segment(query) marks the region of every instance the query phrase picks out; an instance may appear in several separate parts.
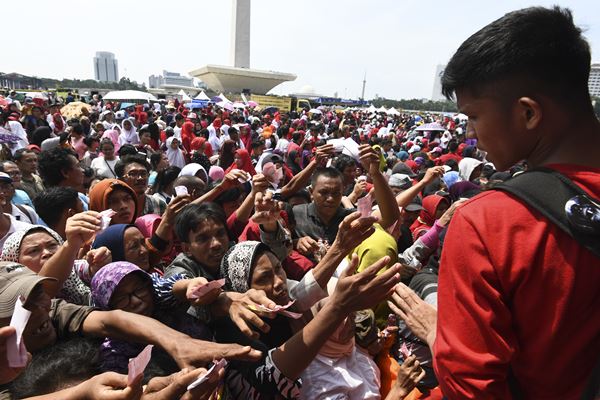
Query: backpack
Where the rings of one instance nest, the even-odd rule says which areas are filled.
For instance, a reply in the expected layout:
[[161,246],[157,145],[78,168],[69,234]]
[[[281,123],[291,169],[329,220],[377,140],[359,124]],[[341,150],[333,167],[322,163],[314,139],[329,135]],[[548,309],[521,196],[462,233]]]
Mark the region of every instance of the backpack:
[[[563,174],[548,168],[539,167],[519,175],[495,187],[493,189],[508,192],[539,212],[565,232],[581,245],[600,258],[600,203],[597,199],[593,199],[584,191]],[[590,400],[600,397],[600,360],[599,358],[587,382],[581,399]],[[518,398],[519,391],[513,379],[508,379],[512,392]]]
[[555,170],[540,167],[521,174],[501,184],[494,187],[494,189],[504,191],[513,195],[529,206],[535,209],[565,232],[581,245],[600,258],[600,201],[591,197],[568,178]]

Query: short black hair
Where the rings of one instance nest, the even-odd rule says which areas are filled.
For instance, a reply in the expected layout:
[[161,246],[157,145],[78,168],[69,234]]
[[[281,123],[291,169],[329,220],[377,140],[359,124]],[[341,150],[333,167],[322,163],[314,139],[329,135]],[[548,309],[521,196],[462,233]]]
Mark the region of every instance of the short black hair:
[[135,146],[131,144],[124,144],[119,148],[118,153],[119,157],[123,157],[131,155],[135,155],[139,153],[138,152]]
[[70,155],[77,159],[77,154],[71,150],[59,147],[46,151],[42,151],[39,155],[38,166],[38,170],[43,180],[46,187],[58,186],[64,179],[62,172],[71,167]]
[[340,154],[333,160],[332,165],[332,166],[340,172],[343,173],[344,171],[347,167],[351,167],[355,168],[356,166],[356,161],[351,157],[345,154]]
[[102,372],[99,353],[100,345],[99,339],[76,338],[60,342],[35,354],[26,369],[11,385],[11,391],[15,398],[25,398],[52,393],[62,389],[85,381]]
[[190,204],[184,207],[176,217],[175,222],[175,232],[179,240],[185,243],[189,243],[189,233],[194,230],[197,230],[199,225],[204,221],[209,220],[222,224],[226,229],[227,227],[225,213],[221,207],[214,203],[210,202],[206,202],[199,204]]
[[133,154],[127,155],[119,159],[115,166],[115,173],[119,179],[124,176],[124,171],[128,164],[137,163],[143,166],[149,173],[151,170],[151,166],[143,155],[135,153],[137,154]]
[[165,169],[161,171],[157,174],[153,188],[155,193],[159,193],[164,191],[167,186],[175,181],[178,177],[180,172],[181,172],[181,168],[174,166],[170,166]]
[[51,137],[52,131],[52,129],[46,126],[42,126],[37,128],[32,132],[31,137],[30,144],[35,144],[33,145],[41,146],[42,142],[47,139]]
[[456,90],[465,89],[477,93],[487,86],[509,79],[518,79],[538,91],[543,91],[557,100],[570,103],[585,101],[590,102],[588,88],[591,58],[589,45],[582,35],[582,30],[574,25],[571,10],[557,6],[552,8],[532,7],[511,12],[484,27],[462,43],[447,65],[441,78],[442,92],[448,99],[453,99]]
[[319,177],[323,176],[327,178],[338,179],[343,183],[343,175],[338,169],[330,167],[325,168],[318,168],[313,174],[311,178],[311,185],[314,189]]
[[76,209],[78,198],[78,194],[76,190],[70,187],[56,187],[52,187],[38,194],[33,201],[37,213],[48,226],[52,227],[57,225],[64,211],[70,209]]

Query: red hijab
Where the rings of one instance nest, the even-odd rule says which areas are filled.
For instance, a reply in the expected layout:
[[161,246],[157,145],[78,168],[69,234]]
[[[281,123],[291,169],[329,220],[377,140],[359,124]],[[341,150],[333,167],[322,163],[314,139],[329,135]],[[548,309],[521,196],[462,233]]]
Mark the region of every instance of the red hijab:
[[415,240],[427,232],[435,223],[435,216],[437,209],[442,202],[448,202],[447,198],[437,195],[428,195],[423,200],[423,209],[415,222],[411,225],[410,229],[413,235],[414,240]]
[[203,153],[206,157],[210,157],[213,155],[212,150],[212,146],[208,145],[209,146],[205,146],[203,145],[207,142],[205,138],[201,136],[202,137],[195,137],[191,142],[191,150],[192,152],[197,151],[201,151],[201,149]]
[[234,169],[238,169],[243,170],[249,173],[253,176],[257,174],[252,164],[250,156],[247,150],[243,149],[237,149],[235,153],[241,158],[242,164],[241,169],[235,161],[224,173],[227,173]]
[[190,152],[191,148],[191,143],[194,138],[195,138],[194,131],[194,123],[188,121],[183,124],[181,132],[181,140],[182,144],[187,151]]

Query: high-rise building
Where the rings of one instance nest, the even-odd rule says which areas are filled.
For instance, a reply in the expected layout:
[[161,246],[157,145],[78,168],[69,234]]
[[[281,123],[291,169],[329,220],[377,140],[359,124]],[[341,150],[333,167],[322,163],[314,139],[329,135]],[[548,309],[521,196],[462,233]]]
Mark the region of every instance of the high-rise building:
[[118,73],[118,62],[113,53],[107,52],[96,52],[96,56],[94,58],[94,64],[95,80],[102,82],[118,82],[119,78]]
[[149,88],[159,88],[162,86],[174,86],[189,87],[193,87],[193,79],[189,77],[184,76],[179,73],[163,70],[163,75],[151,75],[149,78]]
[[445,100],[445,98],[442,94],[441,92],[442,88],[441,83],[441,77],[446,66],[447,65],[437,65],[436,70],[436,72],[434,78],[433,90],[431,99],[434,101],[441,101]]
[[596,63],[592,64],[588,81],[588,89],[591,96],[600,97],[600,64]]

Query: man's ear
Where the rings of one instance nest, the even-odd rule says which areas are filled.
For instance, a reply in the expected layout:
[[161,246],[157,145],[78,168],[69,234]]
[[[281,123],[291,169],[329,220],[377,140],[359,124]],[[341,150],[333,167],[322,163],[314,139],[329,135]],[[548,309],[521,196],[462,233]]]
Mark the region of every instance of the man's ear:
[[543,117],[542,108],[539,102],[529,97],[520,97],[518,101],[519,116],[518,117],[523,125],[526,129],[531,130],[538,128],[540,125]]
[[67,218],[69,218],[75,215],[76,214],[77,214],[76,210],[72,208],[69,208],[67,211]]

